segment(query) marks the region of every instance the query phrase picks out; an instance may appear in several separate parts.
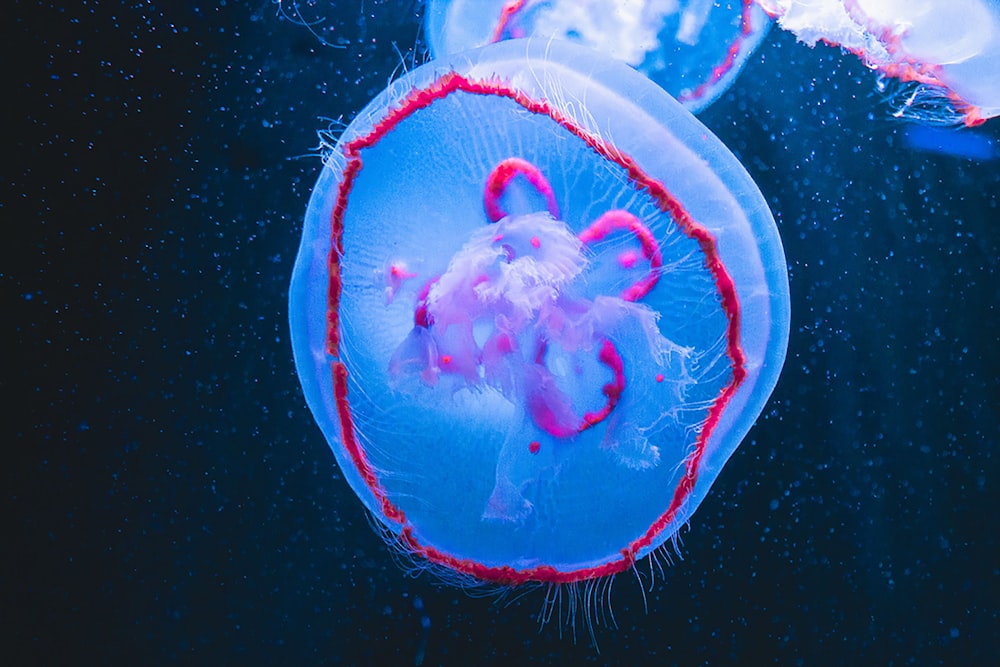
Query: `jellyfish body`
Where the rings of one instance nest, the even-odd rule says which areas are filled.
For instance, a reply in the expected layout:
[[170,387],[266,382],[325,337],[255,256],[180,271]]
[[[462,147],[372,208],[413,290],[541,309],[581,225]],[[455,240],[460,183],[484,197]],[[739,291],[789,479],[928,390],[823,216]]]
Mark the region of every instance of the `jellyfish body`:
[[436,57],[507,39],[533,36],[540,39],[567,39],[620,59],[643,73],[678,99],[689,110],[695,113],[708,106],[731,85],[746,61],[766,35],[770,22],[766,14],[751,0],[716,2],[709,0],[512,0],[430,0],[426,16],[426,34],[432,54]]
[[574,582],[622,571],[669,539],[685,523],[756,418],[777,380],[787,343],[789,307],[784,257],[772,217],[755,184],[728,150],[673,99],[636,72],[588,49],[540,40],[513,40],[428,63],[395,82],[360,114],[329,153],[311,199],[290,290],[290,320],[296,364],[308,403],[352,488],[399,546],[459,575],[501,583]]
[[918,84],[905,95],[897,114],[929,122],[979,124],[1000,113],[1000,0],[957,0],[950,2],[929,0],[759,0],[760,4],[783,28],[791,31],[802,41],[812,45],[821,40],[853,52],[884,76]]

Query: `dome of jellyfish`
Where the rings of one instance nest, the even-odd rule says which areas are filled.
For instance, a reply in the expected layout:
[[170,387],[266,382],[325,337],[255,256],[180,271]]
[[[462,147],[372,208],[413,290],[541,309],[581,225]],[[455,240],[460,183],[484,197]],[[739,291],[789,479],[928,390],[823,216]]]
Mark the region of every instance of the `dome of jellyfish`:
[[759,0],[760,5],[784,27],[810,46],[821,40],[839,46],[857,55],[884,77],[911,84],[899,94],[896,115],[934,123],[962,123],[972,126],[1000,114],[1000,0],[957,0],[946,2],[921,0]]
[[751,0],[712,1],[703,0],[429,0],[426,16],[426,35],[432,55],[436,57],[507,39],[533,36],[537,38],[570,40],[622,60],[650,78],[695,113],[708,106],[731,85],[746,61],[766,35],[770,22],[766,14]]
[[505,584],[582,581],[620,572],[668,542],[690,517],[762,409],[779,376],[788,340],[789,296],[784,256],[772,215],[753,181],[729,150],[669,95],[623,63],[567,42],[518,38],[429,62],[394,82],[359,114],[327,154],[310,202],[290,291],[290,318],[295,359],[306,399],[352,487],[394,544],[451,576]]

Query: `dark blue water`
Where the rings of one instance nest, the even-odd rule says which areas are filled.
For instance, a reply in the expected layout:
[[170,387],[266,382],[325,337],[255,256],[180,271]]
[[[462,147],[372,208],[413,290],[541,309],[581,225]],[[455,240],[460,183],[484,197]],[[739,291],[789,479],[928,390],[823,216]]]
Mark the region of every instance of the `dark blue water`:
[[733,88],[700,117],[736,153],[758,183],[776,216],[789,263],[793,316],[789,360],[769,406],[684,532],[680,559],[643,595],[631,574],[617,577],[611,597],[618,630],[597,629],[600,655],[585,635],[574,641],[555,623],[538,628],[539,592],[497,603],[406,573],[372,530],[305,406],[293,368],[286,321],[287,286],[310,188],[318,173],[316,130],[339,118],[346,122],[402,68],[423,61],[419,3],[413,0],[319,3],[311,8],[330,47],[259,2],[85,4],[69,8],[21,2],[5,12],[0,50],[5,67],[0,176],[0,282],[7,361],[3,366],[5,546],[0,578],[9,618],[3,628],[5,664],[580,664],[988,664],[1000,648],[1000,455],[1000,163],[995,158],[1000,122],[993,120],[958,139],[913,132],[893,118],[863,64],[830,48],[808,49],[774,29]]

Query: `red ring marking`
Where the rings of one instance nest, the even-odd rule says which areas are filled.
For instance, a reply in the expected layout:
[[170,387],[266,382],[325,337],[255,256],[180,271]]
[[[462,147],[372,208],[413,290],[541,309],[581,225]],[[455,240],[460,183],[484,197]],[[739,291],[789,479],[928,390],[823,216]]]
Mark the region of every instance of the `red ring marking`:
[[[609,368],[613,374],[612,381],[603,385],[602,392],[606,398],[605,405],[598,410],[586,412],[578,423],[572,425],[560,424],[548,409],[539,415],[529,409],[528,411],[536,425],[554,437],[563,438],[572,437],[598,424],[609,416],[618,403],[626,385],[623,361],[615,345],[609,339],[604,339],[598,354],[599,361]],[[535,364],[545,365],[545,358],[549,344],[543,340],[539,340],[535,356]]]
[[578,238],[586,245],[601,240],[614,230],[624,229],[630,231],[641,245],[644,258],[649,261],[650,267],[648,274],[622,292],[621,298],[632,303],[646,296],[655,286],[659,279],[659,270],[662,266],[662,255],[658,244],[650,229],[631,213],[621,209],[616,209],[604,213],[581,233]]
[[501,161],[493,170],[487,178],[484,195],[484,205],[489,222],[496,222],[508,215],[503,209],[499,201],[512,179],[519,175],[524,177],[546,200],[549,212],[554,219],[559,219],[559,212],[553,189],[547,179],[535,165],[528,161],[520,158],[512,157]]

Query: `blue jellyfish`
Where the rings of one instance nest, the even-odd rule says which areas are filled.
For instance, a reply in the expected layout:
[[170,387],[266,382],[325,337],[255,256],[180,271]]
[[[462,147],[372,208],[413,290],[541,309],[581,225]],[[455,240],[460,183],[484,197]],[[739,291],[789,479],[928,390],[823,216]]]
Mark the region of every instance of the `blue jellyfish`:
[[996,0],[955,0],[946,3],[930,0],[759,0],[762,7],[786,29],[811,46],[819,40],[839,46],[857,55],[884,77],[912,84],[903,91],[895,115],[935,124],[962,124],[974,126],[1000,114],[1000,3]]
[[767,14],[752,0],[717,2],[710,0],[631,0],[624,2],[613,0],[430,0],[426,14],[426,35],[432,54],[436,57],[507,39],[532,36],[542,39],[566,39],[611,55],[636,68],[674,96],[689,110],[696,113],[709,105],[730,86],[747,60],[763,39],[770,25]]
[[394,82],[362,111],[328,152],[309,205],[290,290],[290,322],[295,360],[307,402],[354,491],[397,546],[465,581],[574,583],[620,572],[665,544],[691,516],[760,412],[778,378],[788,340],[789,300],[785,259],[773,218],[757,187],[733,155],[681,105],[642,75],[615,60],[567,42],[518,38],[430,62]]

